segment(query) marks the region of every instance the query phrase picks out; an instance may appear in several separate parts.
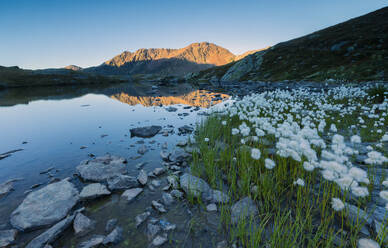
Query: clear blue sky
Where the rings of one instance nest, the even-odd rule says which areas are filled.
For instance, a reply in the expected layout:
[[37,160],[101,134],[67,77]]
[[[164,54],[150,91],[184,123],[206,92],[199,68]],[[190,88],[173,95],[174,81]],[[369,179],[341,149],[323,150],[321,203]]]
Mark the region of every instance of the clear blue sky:
[[0,0],[0,65],[6,66],[17,65],[24,68],[38,68],[61,67],[71,64],[75,64],[84,67],[100,64],[125,50],[134,51],[139,48],[161,47],[172,48],[181,48],[193,42],[206,41],[212,42],[224,47],[237,54],[249,50],[261,48],[304,35],[312,32],[367,13],[388,5],[387,0],[234,0],[128,0],[124,1],[114,0],[24,0]]

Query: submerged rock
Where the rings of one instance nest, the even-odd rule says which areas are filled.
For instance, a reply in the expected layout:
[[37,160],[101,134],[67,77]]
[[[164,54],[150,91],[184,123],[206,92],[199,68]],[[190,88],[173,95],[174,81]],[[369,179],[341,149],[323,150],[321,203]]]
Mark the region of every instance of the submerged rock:
[[163,205],[163,204],[160,203],[156,201],[152,201],[152,205],[155,209],[161,213],[166,213],[167,211]]
[[155,237],[155,235],[161,231],[161,227],[157,225],[150,223],[148,223],[147,228],[147,232],[146,230],[148,238],[149,239],[153,239],[151,238]]
[[105,228],[105,232],[107,233],[112,231],[116,226],[118,222],[118,220],[116,219],[111,219],[107,221]]
[[65,179],[65,180],[48,185],[34,192],[31,192],[11,215],[10,219],[11,225],[20,230],[25,230],[37,228],[50,225],[64,218],[73,207],[75,206],[79,199],[79,194],[74,185]]
[[143,190],[142,188],[135,188],[127,190],[121,195],[121,198],[125,199],[128,202],[130,202],[138,196]]
[[136,223],[136,227],[140,226],[151,214],[151,213],[147,211],[143,213],[136,216],[135,219]]
[[88,240],[81,243],[76,247],[81,248],[92,248],[100,246],[103,242],[105,238],[105,236],[101,235],[94,235]]
[[244,220],[257,215],[258,214],[258,210],[257,206],[254,201],[250,198],[249,197],[245,197],[234,204],[231,208],[231,220],[232,224],[237,224],[240,220]]
[[15,243],[16,236],[17,234],[17,230],[13,229],[9,229],[11,230],[1,230],[0,233],[0,247],[7,247]]
[[171,205],[174,201],[174,199],[171,194],[167,193],[163,193],[162,196],[162,200],[164,204],[168,206],[169,205]]
[[104,196],[110,195],[111,193],[106,187],[106,186],[99,183],[92,183],[94,184],[90,184],[84,187],[81,192],[80,195],[81,200],[88,200],[93,199]]
[[81,213],[78,213],[75,218],[73,224],[73,228],[75,232],[76,235],[81,236],[85,235],[86,234],[95,228],[96,221],[90,219]]
[[159,126],[153,125],[154,126],[149,126],[141,127],[130,129],[131,137],[150,138],[156,135],[162,128],[163,127]]
[[1,184],[0,185],[0,199],[2,198],[12,191],[13,191],[13,183],[12,181],[9,181],[5,182]]
[[92,160],[83,161],[78,167],[77,165],[77,170],[81,177],[85,180],[100,182],[108,180],[107,179],[127,173],[126,162],[124,158],[108,155],[102,157],[98,157]]
[[195,197],[199,197],[203,196],[207,197],[211,192],[211,189],[207,183],[203,180],[202,179],[186,173],[180,177],[180,184],[182,188],[185,192],[187,194],[191,194]]
[[69,227],[73,221],[75,215],[71,215],[56,224],[46,231],[41,234],[37,237],[32,240],[26,247],[27,248],[44,248],[45,246],[46,245],[51,243],[57,239],[61,233]]
[[138,187],[138,183],[135,177],[124,175],[118,175],[107,179],[108,187],[111,190],[118,190],[127,189],[131,188]]

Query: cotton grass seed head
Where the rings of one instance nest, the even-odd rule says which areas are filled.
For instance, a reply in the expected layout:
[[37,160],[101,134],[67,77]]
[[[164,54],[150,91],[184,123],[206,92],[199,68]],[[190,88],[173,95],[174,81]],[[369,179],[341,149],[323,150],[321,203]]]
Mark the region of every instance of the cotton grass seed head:
[[265,166],[266,168],[271,170],[272,169],[275,167],[275,162],[272,160],[268,158],[266,158],[265,161]]
[[259,160],[261,156],[261,153],[259,149],[253,148],[251,150],[251,157],[256,160]]
[[388,191],[381,191],[379,194],[381,198],[382,198],[386,201],[388,201]]
[[305,183],[303,179],[299,178],[295,181],[294,182],[293,184],[296,185],[298,185],[302,187],[306,186],[305,185]]
[[336,211],[341,211],[343,210],[345,206],[343,202],[338,198],[332,198],[331,204],[333,209]]

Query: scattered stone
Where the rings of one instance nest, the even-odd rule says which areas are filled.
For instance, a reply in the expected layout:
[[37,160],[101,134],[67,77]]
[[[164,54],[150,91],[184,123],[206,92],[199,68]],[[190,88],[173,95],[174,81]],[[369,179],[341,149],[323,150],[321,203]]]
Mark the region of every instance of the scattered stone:
[[168,149],[168,143],[166,142],[164,142],[161,148],[165,150]]
[[162,245],[168,241],[167,236],[168,235],[164,235],[162,236],[158,235],[158,237],[157,235],[153,241],[152,240],[152,245],[157,247]]
[[207,204],[206,210],[209,212],[213,212],[217,211],[217,205],[213,203],[212,203],[208,205]]
[[232,224],[237,224],[240,220],[249,218],[257,215],[258,214],[258,210],[257,206],[254,201],[250,198],[249,197],[245,197],[234,204],[231,208],[231,220]]
[[217,244],[216,248],[228,248],[228,244],[226,240],[224,240],[222,241],[217,243]]
[[166,161],[168,161],[170,154],[168,151],[162,150],[160,153],[161,158]]
[[47,174],[48,173],[56,167],[51,167],[45,170],[40,172],[40,174]]
[[174,201],[174,200],[171,194],[167,193],[164,192],[162,195],[162,200],[164,204],[168,206],[169,205],[171,205]]
[[159,176],[166,172],[166,169],[162,167],[157,167],[159,168],[155,168],[152,173],[153,175],[158,176]]
[[76,247],[81,248],[94,248],[100,246],[103,242],[105,238],[105,236],[101,235],[94,235],[88,240],[81,243]]
[[107,221],[105,228],[105,232],[108,233],[112,231],[117,225],[118,221],[117,219],[111,219]]
[[0,233],[0,247],[7,247],[15,243],[16,236],[18,232],[14,229],[10,229],[8,230],[1,230]]
[[179,186],[178,180],[176,176],[167,176],[167,180],[169,184],[173,189],[177,189]]
[[152,180],[151,183],[152,186],[156,188],[160,186],[161,184],[160,180]]
[[182,134],[189,134],[193,132],[194,130],[194,128],[190,126],[186,125],[183,126],[178,128],[179,133]]
[[42,248],[46,246],[44,245],[51,243],[57,239],[62,233],[65,230],[70,226],[73,221],[75,215],[71,215],[56,224],[41,234],[37,237],[30,241],[26,247],[27,248]]
[[42,227],[50,225],[64,218],[71,209],[75,206],[79,199],[79,193],[72,183],[71,183],[66,179],[62,180],[62,181],[48,185],[38,190],[27,195],[23,202],[18,207],[15,211],[12,212],[10,219],[12,226],[20,230],[24,231],[29,229]]
[[123,238],[123,229],[120,227],[116,227],[110,234],[105,237],[103,241],[103,245],[108,245],[112,244],[116,245],[116,244],[120,243]]
[[159,223],[161,227],[164,231],[171,231],[176,229],[176,225],[164,220],[160,220]]
[[88,200],[93,199],[111,194],[111,193],[106,187],[106,186],[99,183],[93,183],[84,187],[81,192],[80,195],[81,200]]
[[147,184],[148,178],[148,177],[147,173],[143,170],[142,169],[139,173],[138,177],[137,178],[138,182],[142,185],[143,185],[143,186]]
[[156,201],[152,201],[152,206],[161,213],[166,213],[167,211],[164,206],[160,203]]
[[182,149],[178,148],[180,149],[174,149],[170,155],[169,156],[169,160],[174,163],[180,164],[182,163],[191,157],[191,154],[190,154],[186,152]]
[[186,173],[180,177],[180,184],[182,188],[185,192],[187,194],[191,194],[195,197],[201,197],[201,196],[206,198],[211,192],[211,190],[208,184],[203,180],[202,179]]
[[187,145],[187,140],[182,140],[178,142],[177,145],[178,146],[183,147]]
[[171,112],[176,112],[178,109],[174,107],[170,106],[171,107],[166,108],[165,107],[166,111]]
[[136,178],[131,176],[123,175],[118,175],[107,179],[108,187],[109,189],[113,191],[114,190],[120,190],[127,189],[131,188],[138,187],[138,182]]
[[127,173],[126,165],[127,161],[123,158],[115,156],[107,155],[102,157],[98,157],[92,160],[88,160],[84,161],[78,166],[77,165],[77,170],[81,177],[85,180],[100,182],[105,181],[110,178]]
[[212,200],[213,202],[218,204],[223,203],[227,203],[229,200],[229,196],[226,194],[218,190],[213,190],[212,193]]
[[148,223],[147,226],[147,232],[146,230],[148,238],[149,239],[153,239],[151,238],[155,237],[155,235],[161,231],[161,227],[157,225],[150,223]]
[[136,223],[136,227],[139,227],[151,214],[151,213],[147,211],[143,213],[136,216],[135,219]]
[[14,190],[13,186],[13,182],[9,180],[10,181],[3,182],[5,183],[0,184],[0,199],[7,195],[9,193]]
[[82,236],[93,230],[95,227],[96,222],[95,221],[90,219],[81,213],[78,213],[75,218],[73,224],[73,228],[77,236]]
[[135,166],[137,169],[141,169],[143,166],[147,164],[147,162],[143,162],[139,163]]
[[148,148],[144,145],[143,145],[139,147],[137,151],[137,153],[141,154],[141,155],[145,154],[148,150]]
[[183,193],[181,191],[177,190],[173,190],[169,193],[174,197],[179,199],[183,198]]
[[89,147],[86,146],[81,146],[80,149],[85,149]]
[[156,135],[162,128],[163,127],[159,126],[153,125],[154,126],[149,126],[141,127],[130,129],[131,137],[150,138]]
[[380,248],[380,245],[378,243],[371,239],[363,238],[361,239],[359,239],[358,244],[358,248]]
[[135,188],[127,190],[121,195],[121,198],[125,199],[128,203],[130,202],[138,196],[143,190],[142,188]]

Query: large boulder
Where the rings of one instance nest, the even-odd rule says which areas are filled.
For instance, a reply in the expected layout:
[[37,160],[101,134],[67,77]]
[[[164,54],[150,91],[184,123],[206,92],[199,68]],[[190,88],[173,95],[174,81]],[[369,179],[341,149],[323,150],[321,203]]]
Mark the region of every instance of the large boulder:
[[26,247],[27,248],[43,248],[57,239],[61,233],[69,227],[73,221],[75,215],[71,215],[56,224],[46,231],[41,234],[37,237],[32,240]]
[[150,137],[152,137],[159,133],[159,131],[163,128],[160,126],[153,125],[151,126],[140,127],[136,128],[130,129],[131,137],[152,138]]
[[25,230],[39,228],[53,224],[65,217],[68,213],[76,204],[79,200],[79,193],[72,183],[71,183],[67,179],[51,184],[29,194],[19,206],[17,209],[12,212],[10,220],[12,226],[20,230]]
[[126,159],[115,156],[107,155],[102,157],[98,157],[92,160],[83,161],[80,165],[76,168],[80,176],[85,180],[100,182],[106,181],[106,180],[115,176],[121,175],[127,173]]
[[195,197],[199,197],[208,198],[209,195],[211,195],[211,189],[207,183],[202,179],[186,173],[180,177],[180,184],[181,188],[185,191],[186,194],[191,194]]
[[257,206],[254,201],[250,198],[249,197],[245,197],[234,204],[231,208],[231,220],[232,224],[237,224],[239,221],[246,220],[255,216],[258,214],[258,210]]

